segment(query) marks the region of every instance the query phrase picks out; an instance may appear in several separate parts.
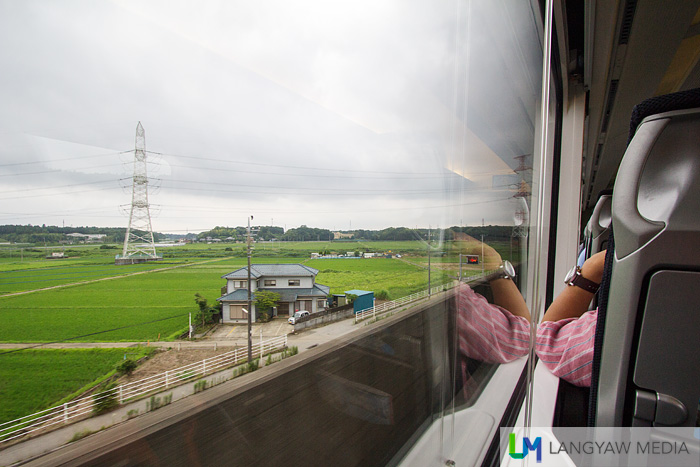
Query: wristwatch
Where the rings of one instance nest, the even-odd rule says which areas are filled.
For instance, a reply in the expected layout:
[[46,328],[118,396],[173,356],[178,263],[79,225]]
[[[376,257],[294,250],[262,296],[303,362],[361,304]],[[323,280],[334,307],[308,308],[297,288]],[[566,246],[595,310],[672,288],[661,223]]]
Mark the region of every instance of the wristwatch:
[[564,282],[569,286],[576,286],[582,289],[594,294],[598,291],[600,284],[597,283],[585,278],[581,274],[581,267],[575,266],[568,272],[565,278]]
[[515,270],[512,264],[508,261],[504,260],[497,270],[490,274],[486,276],[486,280],[490,282],[497,279],[513,279],[515,276]]

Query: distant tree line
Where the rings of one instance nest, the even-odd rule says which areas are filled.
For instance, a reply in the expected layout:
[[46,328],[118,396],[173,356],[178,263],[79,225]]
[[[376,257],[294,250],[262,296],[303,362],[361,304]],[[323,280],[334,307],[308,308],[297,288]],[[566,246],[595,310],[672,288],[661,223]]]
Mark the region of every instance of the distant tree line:
[[[245,241],[247,233],[247,227],[223,227],[217,226],[215,228],[197,235],[197,240],[206,240],[207,238],[234,241]],[[284,229],[281,227],[265,226],[257,226],[250,228],[256,239],[268,241],[274,239],[280,239],[284,234]]]
[[[105,243],[122,243],[126,232],[126,228],[100,227],[67,227],[49,226],[45,225],[0,225],[0,241],[16,243],[38,243],[57,244],[72,241],[76,242],[80,240],[65,236],[70,233],[93,234],[104,234],[105,238],[100,242]],[[154,232],[154,237],[155,241],[160,241],[166,239],[166,235]]]
[[[342,232],[353,234],[353,240],[382,241],[394,241],[427,240],[429,236],[434,240],[441,238],[445,240],[453,240],[456,233],[464,233],[478,239],[483,235],[491,240],[498,239],[506,240],[511,237],[512,230],[511,226],[488,225],[484,226],[451,227],[447,229],[415,229],[404,227],[391,227],[380,230],[372,230],[360,229]],[[285,231],[280,227],[261,226],[252,228],[255,233],[255,238],[259,240],[298,241],[328,241],[334,239],[333,234],[330,230],[303,226]],[[246,227],[216,227],[211,230],[198,234],[198,239],[203,240],[210,239],[245,241],[246,235]]]
[[333,239],[333,233],[329,230],[326,229],[312,228],[303,225],[299,227],[287,230],[282,237],[281,240],[292,241],[316,241],[323,240],[328,241]]
[[454,238],[454,232],[459,232],[464,233],[479,240],[482,233],[486,239],[486,237],[491,240],[497,239],[502,240],[506,240],[510,238],[512,234],[513,226],[508,226],[489,225],[481,227],[483,226],[451,227],[448,231],[450,236],[446,235],[446,239],[450,240]]
[[512,226],[505,226],[489,225],[487,226],[474,226],[460,227],[454,226],[447,229],[412,229],[404,227],[400,227],[396,228],[392,227],[380,230],[357,230],[350,232],[354,234],[354,239],[371,240],[416,240],[418,239],[427,240],[429,236],[434,240],[441,238],[445,240],[453,240],[455,237],[455,233],[464,233],[479,240],[482,234],[491,240],[498,239],[506,239],[510,238],[512,231]]
[[[380,230],[369,230],[361,229],[343,232],[353,234],[355,240],[380,241],[394,241],[427,240],[429,235],[435,240],[441,237],[445,240],[453,240],[456,232],[462,232],[479,240],[482,234],[490,240],[499,239],[506,240],[511,237],[512,226],[487,225],[483,226],[451,227],[447,229],[413,229],[405,227],[391,227]],[[20,225],[0,225],[0,241],[16,243],[56,244],[79,240],[65,236],[70,233],[95,234],[105,234],[102,243],[123,243],[126,228],[100,227],[71,227]],[[256,240],[301,241],[325,241],[334,240],[331,230],[302,226],[284,231],[283,227],[267,226],[257,226],[253,228]],[[246,241],[246,227],[218,227],[199,234],[169,235],[154,232],[154,238],[156,242],[172,238],[188,238],[204,241],[209,238],[224,241]]]

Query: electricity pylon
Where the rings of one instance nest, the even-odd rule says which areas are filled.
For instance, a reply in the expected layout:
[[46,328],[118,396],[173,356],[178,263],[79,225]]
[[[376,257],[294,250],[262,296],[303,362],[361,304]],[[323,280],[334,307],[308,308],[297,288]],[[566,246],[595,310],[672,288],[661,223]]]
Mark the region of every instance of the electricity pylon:
[[132,189],[132,199],[128,226],[124,241],[123,251],[121,257],[116,262],[124,264],[161,259],[156,254],[155,245],[152,228],[148,197],[147,157],[145,149],[145,131],[139,121],[136,130],[134,163]]

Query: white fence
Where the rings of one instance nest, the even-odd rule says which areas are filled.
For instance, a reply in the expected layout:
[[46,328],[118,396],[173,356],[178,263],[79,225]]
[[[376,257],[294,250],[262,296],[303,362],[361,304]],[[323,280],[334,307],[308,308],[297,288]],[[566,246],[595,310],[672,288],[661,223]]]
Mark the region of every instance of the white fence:
[[382,303],[382,304],[359,311],[355,314],[355,323],[367,318],[377,318],[375,317],[391,310],[409,303],[429,296],[454,287],[454,283],[448,283],[419,292],[394,300]]
[[[0,444],[33,432],[69,422],[79,418],[85,418],[93,413],[96,407],[109,401],[113,400],[121,404],[133,401],[147,394],[177,386],[194,378],[201,377],[241,362],[247,359],[247,348],[240,348],[229,352],[137,381],[121,385],[106,391],[85,397],[20,418],[0,424]],[[266,353],[287,346],[287,336],[283,335],[252,345],[254,358],[261,357]]]

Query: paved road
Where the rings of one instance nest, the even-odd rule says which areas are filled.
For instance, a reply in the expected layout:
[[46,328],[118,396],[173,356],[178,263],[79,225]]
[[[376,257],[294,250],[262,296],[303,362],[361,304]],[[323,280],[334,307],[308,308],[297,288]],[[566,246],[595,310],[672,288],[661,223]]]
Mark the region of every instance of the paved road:
[[[203,338],[191,341],[120,342],[98,342],[94,343],[70,342],[48,344],[22,343],[0,343],[0,349],[41,348],[64,349],[89,348],[126,348],[146,345],[161,348],[194,349],[207,349],[223,347],[247,346],[247,324],[225,325],[217,325],[214,332]],[[263,340],[288,334],[288,346],[297,346],[300,352],[332,340],[358,328],[351,318],[311,329],[306,329],[295,334],[293,332],[293,327],[287,323],[286,319],[279,318],[266,323],[252,325],[252,333],[253,343],[259,342],[261,333]]]

